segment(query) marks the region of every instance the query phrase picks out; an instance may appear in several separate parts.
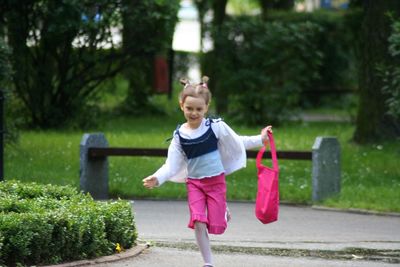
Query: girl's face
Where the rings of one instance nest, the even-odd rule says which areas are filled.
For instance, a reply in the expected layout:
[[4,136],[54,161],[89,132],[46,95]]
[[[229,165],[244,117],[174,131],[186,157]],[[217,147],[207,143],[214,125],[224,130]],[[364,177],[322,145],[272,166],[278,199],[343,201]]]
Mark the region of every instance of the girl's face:
[[205,100],[201,97],[197,97],[187,96],[184,100],[184,102],[180,102],[181,111],[182,110],[187,121],[187,125],[192,129],[195,129],[199,127],[204,117],[208,110],[208,106],[205,102]]

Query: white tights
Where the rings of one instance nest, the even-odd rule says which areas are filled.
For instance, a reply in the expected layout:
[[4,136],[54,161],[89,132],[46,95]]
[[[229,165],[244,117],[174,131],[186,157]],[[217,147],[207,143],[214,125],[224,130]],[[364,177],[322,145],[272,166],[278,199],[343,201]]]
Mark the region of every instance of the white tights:
[[195,224],[195,235],[197,243],[204,261],[205,265],[209,265],[212,266],[212,254],[211,250],[210,243],[207,231],[207,227],[205,223],[200,222],[196,221]]

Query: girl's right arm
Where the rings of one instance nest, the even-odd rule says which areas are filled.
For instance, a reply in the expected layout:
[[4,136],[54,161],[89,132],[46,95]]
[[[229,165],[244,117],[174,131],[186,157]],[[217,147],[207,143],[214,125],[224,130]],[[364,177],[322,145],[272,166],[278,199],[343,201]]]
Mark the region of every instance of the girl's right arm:
[[147,189],[151,189],[159,185],[157,177],[150,175],[152,176],[149,176],[143,179],[143,186],[147,188]]
[[175,135],[170,144],[168,150],[168,155],[165,164],[160,167],[154,174],[147,177],[143,179],[143,184],[145,187],[150,189],[154,187],[162,185],[166,181],[175,176],[181,169],[185,162],[185,158],[183,152],[179,143],[178,137]]

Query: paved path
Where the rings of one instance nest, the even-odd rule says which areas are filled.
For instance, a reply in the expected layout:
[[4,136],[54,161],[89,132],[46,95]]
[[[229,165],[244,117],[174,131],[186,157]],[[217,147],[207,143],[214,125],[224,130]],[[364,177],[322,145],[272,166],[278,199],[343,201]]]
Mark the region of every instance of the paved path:
[[[400,266],[400,216],[382,216],[318,210],[307,207],[297,207],[281,205],[279,220],[274,223],[266,225],[261,224],[254,216],[254,203],[236,203],[228,203],[232,214],[232,219],[225,234],[211,237],[215,261],[217,267],[227,266],[231,267],[240,266],[288,266],[292,267],[301,266],[354,266],[367,267]],[[188,219],[188,209],[185,201],[135,201],[133,205],[139,234],[140,242],[148,242],[153,245],[138,256],[112,263],[97,264],[101,267],[161,266],[165,267],[172,266],[177,267],[202,266],[201,256],[194,245],[195,241],[192,230],[186,227]]]

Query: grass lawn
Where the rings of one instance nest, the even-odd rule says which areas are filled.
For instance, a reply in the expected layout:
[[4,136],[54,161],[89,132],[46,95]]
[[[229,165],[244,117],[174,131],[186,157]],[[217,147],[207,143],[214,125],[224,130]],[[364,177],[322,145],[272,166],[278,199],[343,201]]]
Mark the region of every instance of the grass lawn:
[[[380,211],[400,212],[400,142],[384,142],[360,147],[350,142],[354,127],[349,123],[330,122],[326,123],[306,123],[294,122],[274,128],[275,141],[278,150],[310,150],[317,136],[337,136],[342,147],[342,187],[340,195],[326,200],[320,204],[332,207],[366,209]],[[68,184],[79,187],[79,145],[84,132],[65,131],[22,131],[18,144],[7,146],[5,150],[5,179],[14,179],[64,185]],[[110,193],[113,197],[130,198],[153,198],[184,199],[186,195],[185,186],[181,184],[167,183],[161,187],[153,190],[145,190],[141,184],[142,178],[153,173],[166,159],[151,157],[109,157],[109,177]],[[166,139],[170,137],[177,124],[183,120],[179,111],[171,116],[165,117],[132,118],[111,117],[98,127],[87,132],[104,132],[111,146],[132,147],[168,147]],[[311,161],[280,160],[280,192],[282,201],[309,204],[311,199]],[[248,167],[227,177],[228,200],[254,200],[257,186],[255,160],[248,160]],[[257,134],[261,129],[230,125],[241,135]]]

